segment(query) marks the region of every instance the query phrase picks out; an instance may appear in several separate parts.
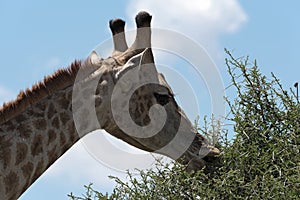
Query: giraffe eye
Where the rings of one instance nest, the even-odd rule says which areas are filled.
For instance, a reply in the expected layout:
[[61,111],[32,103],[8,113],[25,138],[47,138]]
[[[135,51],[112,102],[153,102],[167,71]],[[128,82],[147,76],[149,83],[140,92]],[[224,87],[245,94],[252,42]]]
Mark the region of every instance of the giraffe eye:
[[162,105],[163,106],[167,104],[170,100],[170,96],[168,94],[164,94],[154,93],[154,97],[156,98],[158,104]]

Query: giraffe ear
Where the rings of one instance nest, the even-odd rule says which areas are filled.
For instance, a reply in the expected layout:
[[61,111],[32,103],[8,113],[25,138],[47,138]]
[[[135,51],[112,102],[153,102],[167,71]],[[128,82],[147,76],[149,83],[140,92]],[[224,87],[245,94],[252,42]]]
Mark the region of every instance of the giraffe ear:
[[101,59],[99,55],[98,55],[96,51],[93,50],[90,54],[88,59],[90,60],[91,64],[96,65],[98,64]]
[[[154,64],[154,60],[151,48],[147,48],[141,53],[136,55],[129,59],[120,71],[116,74],[116,78],[118,79],[119,78],[125,73],[128,71],[133,69],[141,75],[146,75],[146,73],[150,73],[156,77],[157,77],[157,72],[156,68]],[[144,77],[139,77],[142,78]]]
[[151,48],[147,48],[140,54],[142,54],[141,63],[142,64],[154,64],[154,59],[153,55],[152,50]]
[[159,83],[157,70],[154,63],[154,59],[153,55],[152,50],[151,48],[147,48],[142,52],[141,57],[141,59],[139,67],[139,78],[145,81],[155,83]]
[[141,53],[130,58],[123,67],[116,75],[116,79],[119,80],[119,86],[120,84],[122,90],[126,92],[127,92],[133,87],[137,85],[143,84],[154,83],[159,83],[158,78],[158,76],[156,68],[153,62],[154,62],[152,51],[149,47]]
[[[117,80],[118,79],[124,74],[130,70],[136,69],[135,70],[135,72],[137,68],[140,64],[142,55],[141,54],[137,54],[139,55],[136,55],[129,59],[122,68],[116,75]],[[132,70],[131,72],[133,72]]]
[[116,73],[115,77],[118,81],[118,85],[122,91],[126,93],[130,91],[131,90],[133,86],[137,84],[139,80],[138,81],[139,76],[138,71],[138,67],[140,63],[141,59],[141,54],[138,54],[129,59],[119,72]]

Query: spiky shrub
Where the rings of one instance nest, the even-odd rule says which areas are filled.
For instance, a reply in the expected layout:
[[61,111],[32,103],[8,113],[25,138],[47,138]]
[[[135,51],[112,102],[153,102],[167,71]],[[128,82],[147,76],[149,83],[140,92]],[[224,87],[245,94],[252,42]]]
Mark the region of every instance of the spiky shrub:
[[217,146],[223,151],[220,157],[207,169],[192,173],[185,172],[185,168],[177,163],[167,164],[158,162],[154,169],[140,171],[137,177],[128,171],[128,180],[125,182],[116,177],[111,177],[118,183],[111,194],[103,194],[92,189],[91,185],[87,186],[86,195],[82,197],[76,197],[72,194],[68,197],[74,199],[300,199],[300,105],[293,90],[288,91],[284,90],[279,80],[272,74],[270,79],[260,73],[256,61],[250,65],[247,58],[241,59],[236,59],[227,51],[228,57],[226,63],[232,84],[231,89],[236,89],[236,96],[233,100],[227,99],[231,114],[228,120],[233,122],[234,137],[229,139],[227,130],[219,130],[218,124],[212,123],[210,128],[198,129],[203,134],[221,132]]

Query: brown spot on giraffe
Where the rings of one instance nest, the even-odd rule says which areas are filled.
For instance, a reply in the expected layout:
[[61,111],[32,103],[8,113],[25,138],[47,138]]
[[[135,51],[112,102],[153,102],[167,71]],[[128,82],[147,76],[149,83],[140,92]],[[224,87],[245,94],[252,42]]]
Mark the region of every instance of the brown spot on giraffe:
[[15,183],[18,183],[19,179],[19,178],[16,173],[11,171],[4,179],[6,193],[8,193],[8,194],[13,192],[14,189],[15,191],[17,184]]
[[22,173],[24,177],[25,177],[29,180],[30,180],[29,177],[31,176],[34,166],[31,162],[29,162],[27,163],[21,167]]
[[18,115],[18,117],[17,115],[15,119],[17,123],[21,123],[27,119],[28,118],[24,115]]
[[66,137],[63,131],[62,131],[59,133],[60,137],[60,145],[64,145],[65,144],[67,140],[66,141]]
[[32,132],[31,128],[29,124],[20,124],[17,129],[17,130],[19,133],[21,138],[23,139],[27,139],[31,137],[31,132]]
[[16,128],[16,126],[10,121],[6,122],[8,123],[4,123],[6,124],[2,126],[2,131],[5,130],[11,132],[13,132]]
[[10,164],[12,160],[11,153],[12,152],[10,147],[11,147],[13,143],[11,142],[13,141],[9,141],[11,140],[4,137],[5,136],[0,136],[0,161],[1,159],[2,163],[0,163],[0,165],[3,165],[3,169],[6,169]]
[[54,106],[51,102],[50,104],[47,111],[47,119],[51,119],[56,113],[56,111]]
[[17,153],[15,163],[15,165],[19,165],[21,162],[25,160],[28,153],[28,146],[26,144],[22,143],[17,143],[16,148],[17,146]]
[[55,129],[59,129],[60,124],[59,117],[57,116],[55,116],[52,121],[52,125]]
[[47,123],[45,119],[44,118],[40,118],[38,119],[33,121],[34,128],[35,127],[37,128],[35,129],[42,130],[46,130],[47,126]]
[[35,156],[41,153],[42,153],[43,149],[43,139],[42,135],[35,135],[35,136],[32,143],[31,148],[31,155]]
[[66,113],[65,112],[61,112],[59,116],[60,118],[60,122],[64,125],[70,120],[70,116]]
[[47,152],[48,159],[50,163],[54,162],[57,158],[57,146],[55,145],[54,147]]
[[78,139],[78,135],[76,129],[75,128],[75,124],[73,123],[69,123],[71,124],[67,125],[68,128],[67,129],[70,134],[70,136],[69,136],[71,141],[76,141]]
[[66,109],[68,107],[70,103],[69,98],[68,100],[65,96],[64,98],[60,98],[58,99],[58,103],[59,109]]
[[36,108],[41,112],[43,113],[46,109],[46,104],[41,103],[37,103],[37,104]]
[[48,137],[48,144],[52,143],[57,137],[57,134],[54,130],[50,129],[50,131],[49,129],[47,133]]

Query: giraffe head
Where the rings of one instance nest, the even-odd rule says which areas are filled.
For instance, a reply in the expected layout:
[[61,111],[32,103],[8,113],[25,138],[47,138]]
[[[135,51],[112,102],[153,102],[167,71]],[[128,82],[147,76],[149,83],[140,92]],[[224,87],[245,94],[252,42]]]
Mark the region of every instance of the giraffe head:
[[[101,59],[96,52],[92,52],[88,59],[92,65],[98,66],[98,69],[76,82],[73,94],[81,93],[80,98],[86,100],[78,102],[78,97],[73,95],[74,100],[73,109],[75,121],[78,121],[77,129],[81,132],[88,132],[96,127],[104,129],[114,136],[138,148],[148,151],[166,155],[185,164],[188,164],[188,169],[198,169],[204,167],[206,158],[213,157],[219,153],[219,150],[212,146],[210,146],[204,138],[194,130],[192,124],[177,103],[174,97],[174,94],[163,75],[157,72],[151,47],[151,15],[145,12],[141,12],[136,16],[137,34],[135,40],[131,47],[127,48],[124,30],[125,22],[120,19],[110,20],[110,27],[113,35],[114,49],[112,56],[106,59]],[[93,109],[86,109],[86,106]],[[85,95],[88,93],[93,95]]]

